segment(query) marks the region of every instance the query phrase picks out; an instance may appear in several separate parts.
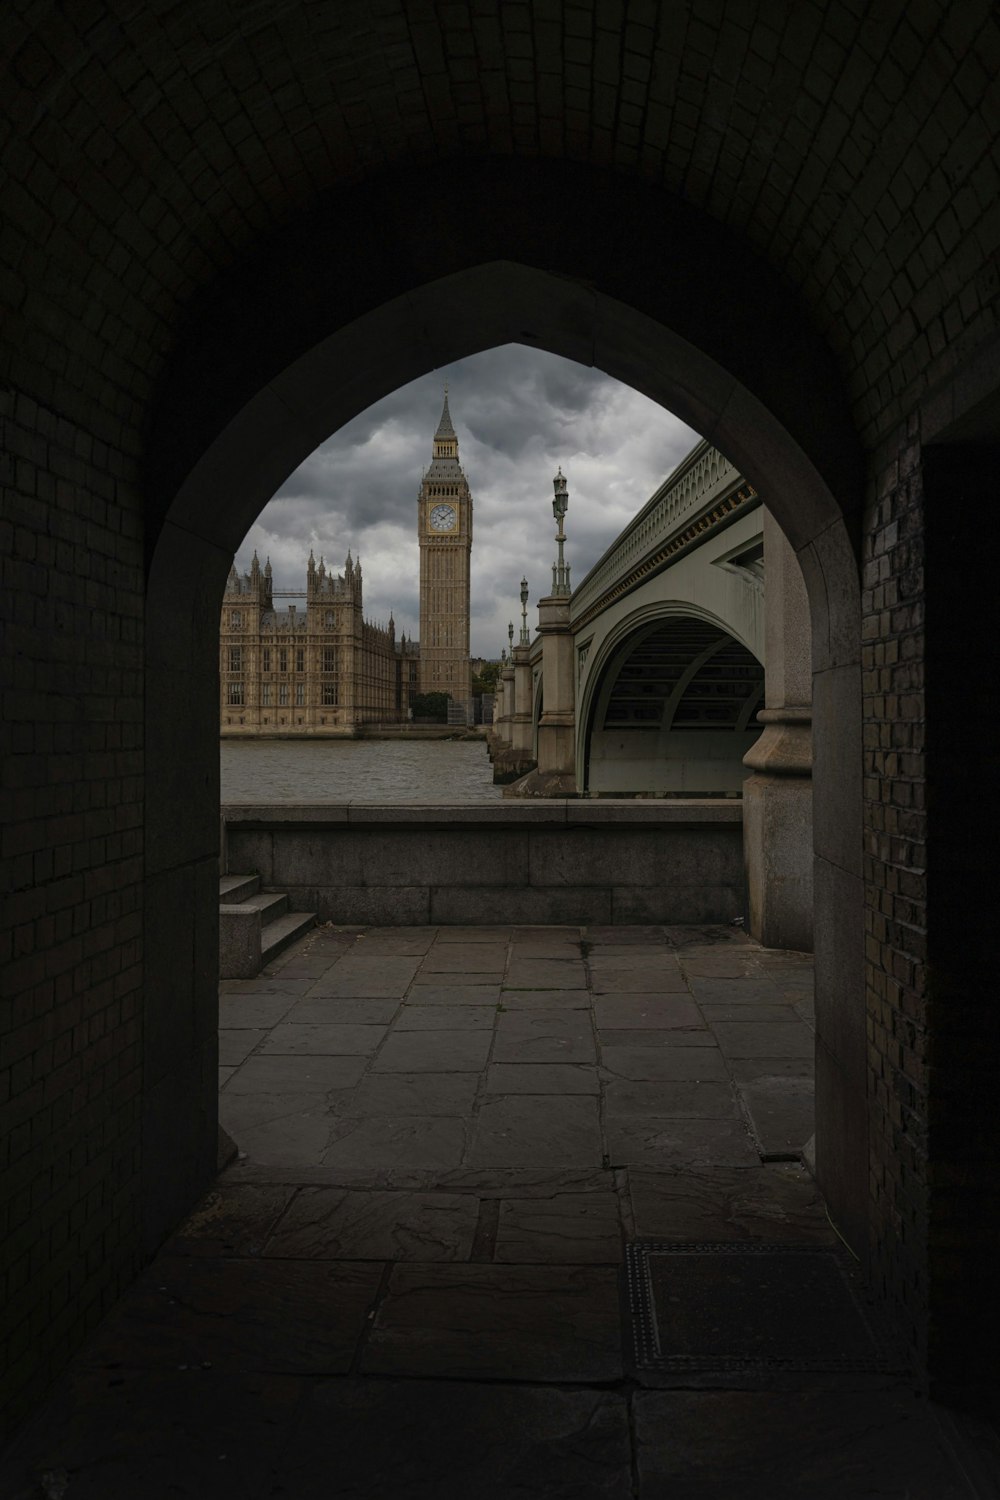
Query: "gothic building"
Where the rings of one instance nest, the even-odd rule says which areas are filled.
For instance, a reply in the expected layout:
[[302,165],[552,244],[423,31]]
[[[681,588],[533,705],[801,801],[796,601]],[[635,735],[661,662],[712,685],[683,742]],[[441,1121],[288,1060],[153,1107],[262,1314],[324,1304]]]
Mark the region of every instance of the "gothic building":
[[220,728],[223,736],[284,734],[339,735],[365,724],[406,720],[419,649],[404,637],[397,643],[393,619],[385,629],[363,619],[362,568],[348,554],[342,576],[328,571],[321,556],[318,567],[310,551],[304,609],[293,603],[282,609],[275,609],[270,561],[262,570],[255,552],[249,574],[230,570],[223,601],[220,635]]
[[470,558],[472,539],[472,496],[458,457],[458,440],[450,415],[446,388],[441,418],[433,442],[432,462],[423,475],[418,498],[418,535],[420,551],[420,692],[445,692],[458,703],[471,700],[470,641]]

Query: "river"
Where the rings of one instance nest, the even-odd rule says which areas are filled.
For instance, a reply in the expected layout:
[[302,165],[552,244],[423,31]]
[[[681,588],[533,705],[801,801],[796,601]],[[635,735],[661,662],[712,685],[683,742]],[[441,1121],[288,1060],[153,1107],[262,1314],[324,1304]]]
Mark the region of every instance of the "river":
[[221,741],[221,803],[338,803],[353,801],[387,804],[408,802],[471,803],[500,799],[503,790],[492,783],[492,769],[484,742],[437,740],[242,741]]

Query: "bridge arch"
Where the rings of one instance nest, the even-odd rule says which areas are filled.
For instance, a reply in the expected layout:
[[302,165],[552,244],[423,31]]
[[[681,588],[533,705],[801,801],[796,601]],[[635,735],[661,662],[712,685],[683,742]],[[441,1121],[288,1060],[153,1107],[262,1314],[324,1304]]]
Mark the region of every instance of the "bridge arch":
[[[763,662],[734,626],[710,612],[687,603],[665,601],[659,605],[647,604],[617,623],[588,662],[578,713],[577,774],[580,789],[610,795],[635,791],[699,795],[739,791],[745,774],[741,759],[760,733],[752,718],[763,702]],[[694,695],[704,700],[705,688],[716,700],[725,724],[699,723],[699,712],[691,706]]]

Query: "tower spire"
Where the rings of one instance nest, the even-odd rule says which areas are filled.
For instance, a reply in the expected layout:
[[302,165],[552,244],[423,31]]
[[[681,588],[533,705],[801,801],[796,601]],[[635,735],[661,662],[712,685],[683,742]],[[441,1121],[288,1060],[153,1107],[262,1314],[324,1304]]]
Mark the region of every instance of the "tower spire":
[[445,382],[442,413],[435,436],[435,442],[446,439],[457,440],[457,436],[450,415],[448,396],[448,386]]

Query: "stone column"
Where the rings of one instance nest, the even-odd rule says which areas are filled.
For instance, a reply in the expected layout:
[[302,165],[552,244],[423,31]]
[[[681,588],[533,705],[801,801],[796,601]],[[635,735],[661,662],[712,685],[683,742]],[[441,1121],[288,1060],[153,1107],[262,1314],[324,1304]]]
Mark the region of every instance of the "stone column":
[[503,718],[502,729],[502,737],[505,747],[509,748],[512,744],[512,730],[514,687],[515,674],[513,666],[508,659],[508,663],[503,669],[500,675],[500,681],[502,685]]
[[750,934],[767,947],[813,950],[811,678],[811,634],[809,605],[803,578],[795,553],[769,512],[764,513],[765,708],[756,716],[765,729],[743,760],[751,772],[743,786],[744,856],[748,893]]
[[532,762],[532,677],[529,646],[522,645],[514,648],[513,659],[514,667],[513,714],[511,722],[511,742],[514,755],[525,770]]
[[543,708],[538,731],[538,765],[531,778],[545,784],[543,795],[556,796],[575,795],[575,713],[574,640],[570,622],[570,602],[568,596],[549,596],[539,600],[538,632],[542,637]]

